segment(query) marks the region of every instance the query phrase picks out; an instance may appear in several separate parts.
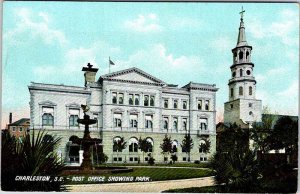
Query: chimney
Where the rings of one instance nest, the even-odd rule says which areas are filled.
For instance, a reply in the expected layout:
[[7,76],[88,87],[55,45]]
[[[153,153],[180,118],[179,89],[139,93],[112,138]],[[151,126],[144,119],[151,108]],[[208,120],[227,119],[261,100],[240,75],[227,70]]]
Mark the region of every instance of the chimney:
[[13,123],[12,122],[12,113],[9,113],[9,124]]
[[98,68],[92,68],[93,64],[92,66],[89,62],[87,65],[87,67],[83,67],[82,70],[82,71],[86,72],[84,73],[85,81],[85,85],[86,87],[88,82],[89,83],[95,82],[95,77],[98,70]]

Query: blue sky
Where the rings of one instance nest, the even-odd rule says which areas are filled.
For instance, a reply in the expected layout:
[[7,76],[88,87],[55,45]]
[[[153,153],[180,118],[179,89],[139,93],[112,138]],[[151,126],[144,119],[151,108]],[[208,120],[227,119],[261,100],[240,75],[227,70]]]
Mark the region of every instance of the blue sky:
[[239,13],[243,5],[245,11],[244,19],[248,44],[253,46],[252,60],[255,65],[254,74],[257,81],[257,98],[263,100],[263,106],[269,106],[274,113],[298,115],[299,20],[299,6],[295,3],[164,3],[116,3],[108,2],[104,3],[62,2],[4,2],[2,67],[3,77],[2,105],[3,111],[2,126],[7,123],[9,111],[15,115],[14,120],[20,117],[29,117],[29,92],[27,87],[31,81],[38,82],[83,86],[84,81],[81,67],[90,62],[99,68],[97,77],[108,72],[108,57],[110,56],[116,65],[112,67],[112,71],[119,70],[135,66],[169,83],[183,85],[190,81],[204,83],[216,84],[219,89],[217,96],[217,104],[218,118],[222,117],[223,105],[228,99],[228,81],[231,75],[229,66],[233,64],[231,50],[236,44],[240,19]]

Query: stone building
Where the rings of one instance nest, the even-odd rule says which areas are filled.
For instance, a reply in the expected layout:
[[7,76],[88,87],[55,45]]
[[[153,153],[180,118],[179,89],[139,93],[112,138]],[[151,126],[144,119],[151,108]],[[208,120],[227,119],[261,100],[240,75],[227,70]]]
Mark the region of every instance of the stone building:
[[236,47],[232,49],[233,57],[233,63],[230,67],[232,76],[229,80],[228,86],[229,90],[229,101],[224,103],[224,123],[235,123],[244,127],[254,122],[261,122],[262,106],[262,101],[255,98],[256,90],[256,81],[254,75],[254,65],[251,60],[252,52],[252,46],[248,45],[246,39],[245,28],[243,18],[243,14],[241,17],[238,38]]
[[[81,104],[88,104],[90,108],[89,113],[90,117],[95,118],[98,122],[90,127],[91,137],[103,139],[103,151],[108,157],[108,163],[122,162],[133,163],[148,161],[148,156],[138,150],[138,138],[145,138],[153,147],[148,150],[157,162],[164,162],[164,157],[160,146],[166,134],[171,137],[173,149],[178,157],[178,162],[184,162],[190,160],[206,161],[215,151],[216,133],[216,95],[217,89],[215,85],[197,83],[191,82],[181,88],[176,85],[169,84],[135,67],[103,75],[96,81],[97,69],[89,65],[83,68],[85,79],[85,87],[36,83],[32,82],[29,87],[30,97],[30,105],[31,129],[37,130],[46,129],[50,135],[62,137],[59,148],[59,152],[66,162],[78,164],[82,157],[80,153],[81,146],[71,142],[71,138],[83,136],[83,126],[78,125],[77,119],[83,117],[83,112],[80,108]],[[190,134],[194,144],[190,154],[185,153],[181,146],[185,134]],[[115,152],[113,148],[113,142],[123,137],[128,145],[122,152]],[[210,151],[205,153],[198,146],[207,140],[211,142]]]

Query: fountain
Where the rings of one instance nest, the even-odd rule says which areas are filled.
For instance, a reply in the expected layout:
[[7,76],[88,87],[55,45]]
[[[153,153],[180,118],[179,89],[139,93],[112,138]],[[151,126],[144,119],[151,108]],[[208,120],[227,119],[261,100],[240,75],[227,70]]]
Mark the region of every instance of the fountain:
[[83,160],[80,167],[68,166],[66,166],[62,173],[63,175],[80,174],[102,174],[109,173],[128,172],[132,172],[133,170],[129,168],[123,167],[94,167],[92,163],[90,149],[91,146],[97,144],[102,144],[102,139],[96,138],[91,138],[90,136],[89,125],[95,124],[97,121],[94,119],[90,119],[90,116],[85,113],[90,109],[87,105],[81,105],[82,108],[84,113],[84,117],[83,119],[79,119],[76,121],[80,124],[83,124],[85,127],[83,138],[78,138],[73,140],[73,143],[75,143],[79,145],[82,145],[83,149]]

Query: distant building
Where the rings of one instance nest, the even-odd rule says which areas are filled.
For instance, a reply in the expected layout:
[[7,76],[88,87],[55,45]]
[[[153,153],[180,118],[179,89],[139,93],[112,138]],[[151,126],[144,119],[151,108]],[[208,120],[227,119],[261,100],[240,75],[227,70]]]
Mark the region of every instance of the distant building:
[[28,118],[21,118],[21,119],[14,122],[10,124],[8,124],[8,130],[10,134],[16,137],[21,137],[26,135],[29,130],[30,124],[30,119]]

